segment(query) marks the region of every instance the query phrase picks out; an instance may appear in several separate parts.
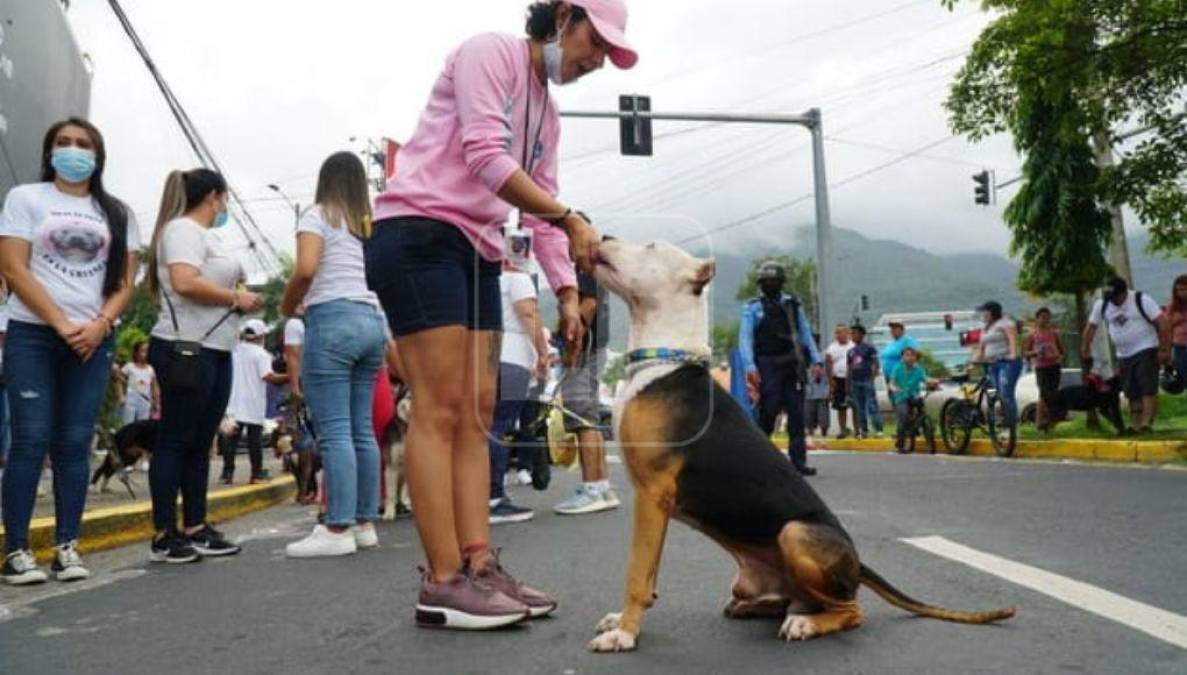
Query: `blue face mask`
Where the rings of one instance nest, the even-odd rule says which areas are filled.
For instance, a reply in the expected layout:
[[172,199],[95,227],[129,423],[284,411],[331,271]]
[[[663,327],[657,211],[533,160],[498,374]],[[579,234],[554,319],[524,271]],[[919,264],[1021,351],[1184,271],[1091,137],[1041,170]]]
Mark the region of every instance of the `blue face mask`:
[[218,212],[212,224],[213,228],[221,228],[227,225],[229,218],[229,214],[227,210],[223,210]]
[[93,151],[74,147],[61,147],[53,149],[51,157],[51,165],[59,178],[69,183],[79,183],[89,180],[96,168],[96,159]]
[[563,48],[561,44],[561,39],[569,23],[568,20],[558,29],[556,40],[547,43],[543,45],[543,57],[547,77],[553,84],[560,85],[564,84],[562,71],[563,59]]

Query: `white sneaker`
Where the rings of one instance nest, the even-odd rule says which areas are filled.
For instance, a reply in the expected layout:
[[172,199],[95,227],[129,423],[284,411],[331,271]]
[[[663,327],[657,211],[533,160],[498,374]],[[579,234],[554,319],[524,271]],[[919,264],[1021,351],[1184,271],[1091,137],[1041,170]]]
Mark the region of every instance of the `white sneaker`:
[[358,549],[369,549],[379,547],[379,542],[377,532],[373,524],[370,522],[356,525],[351,528]]
[[293,558],[333,557],[354,554],[357,550],[355,535],[349,530],[338,533],[333,532],[321,524],[315,526],[311,534],[303,539],[289,544],[285,548],[286,556]]
[[524,486],[532,485],[533,482],[531,472],[526,469],[521,469],[517,472],[516,479],[519,485]]
[[604,499],[601,492],[591,485],[581,484],[576,490],[573,496],[554,507],[554,512],[563,515],[575,515],[593,513],[606,510],[610,508]]
[[72,541],[55,547],[55,556],[51,568],[57,580],[62,581],[69,581],[82,580],[89,577],[90,573],[83,563],[81,558],[76,549],[77,541]]
[[9,585],[25,585],[45,582],[48,578],[47,574],[38,566],[32,553],[28,550],[17,550],[7,555],[4,560],[2,571],[3,578]]

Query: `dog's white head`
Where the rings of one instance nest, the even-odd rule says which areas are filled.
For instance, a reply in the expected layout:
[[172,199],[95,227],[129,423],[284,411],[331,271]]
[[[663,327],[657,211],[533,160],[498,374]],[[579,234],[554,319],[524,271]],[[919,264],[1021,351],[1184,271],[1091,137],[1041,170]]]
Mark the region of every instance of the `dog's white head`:
[[606,288],[626,301],[632,317],[630,348],[659,347],[708,351],[708,308],[706,288],[715,274],[715,260],[698,258],[667,242],[655,242],[645,245],[633,244],[617,240],[608,240],[601,243],[594,276]]

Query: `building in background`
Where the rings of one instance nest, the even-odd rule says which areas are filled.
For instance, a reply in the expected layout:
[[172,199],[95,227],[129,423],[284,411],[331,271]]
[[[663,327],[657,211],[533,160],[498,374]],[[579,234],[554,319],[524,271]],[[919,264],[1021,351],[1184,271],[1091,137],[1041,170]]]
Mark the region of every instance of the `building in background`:
[[91,69],[69,25],[64,4],[59,0],[0,0],[0,200],[13,185],[39,180],[42,137],[50,124],[67,116],[88,116],[91,94]]

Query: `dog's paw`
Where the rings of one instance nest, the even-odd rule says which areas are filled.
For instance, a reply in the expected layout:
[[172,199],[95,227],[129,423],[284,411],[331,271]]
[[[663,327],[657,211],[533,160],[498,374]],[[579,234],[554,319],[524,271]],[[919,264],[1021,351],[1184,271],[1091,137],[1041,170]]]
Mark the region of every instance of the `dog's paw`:
[[391,508],[386,508],[381,516],[381,520],[386,521],[392,521],[396,520],[396,511],[395,507],[389,507]]
[[795,640],[806,640],[815,637],[819,634],[819,630],[814,620],[809,616],[788,614],[781,626],[778,634],[779,638],[783,639],[789,642]]
[[619,652],[632,651],[636,649],[636,635],[619,628],[615,628],[599,635],[588,643],[587,648],[593,652]]
[[615,612],[606,615],[599,621],[595,629],[598,634],[604,633],[619,628],[621,620],[621,613]]

